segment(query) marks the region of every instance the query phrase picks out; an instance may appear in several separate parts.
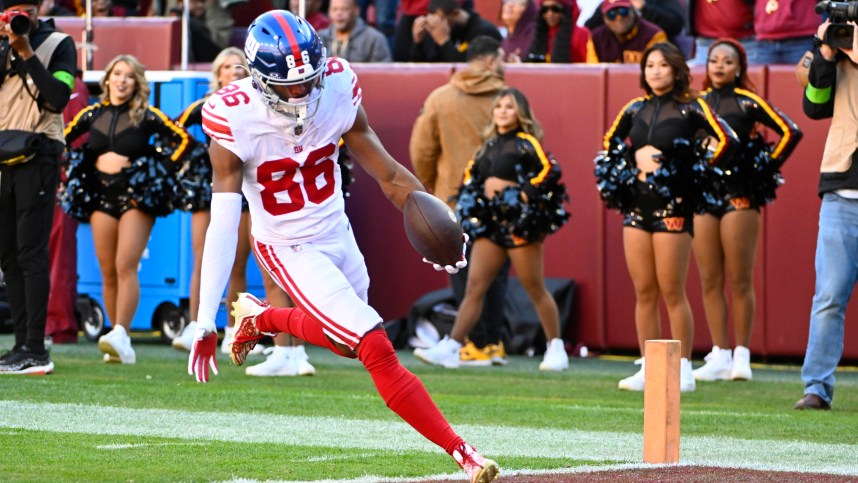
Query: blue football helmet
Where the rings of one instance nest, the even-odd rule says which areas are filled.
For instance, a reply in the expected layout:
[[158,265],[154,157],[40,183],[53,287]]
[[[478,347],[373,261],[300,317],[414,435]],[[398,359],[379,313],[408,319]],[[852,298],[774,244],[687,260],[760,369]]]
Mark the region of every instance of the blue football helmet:
[[273,10],[258,16],[248,28],[245,51],[254,83],[269,108],[301,124],[315,114],[320,99],[324,78],[323,74],[326,64],[326,51],[313,27],[305,20],[286,10]]

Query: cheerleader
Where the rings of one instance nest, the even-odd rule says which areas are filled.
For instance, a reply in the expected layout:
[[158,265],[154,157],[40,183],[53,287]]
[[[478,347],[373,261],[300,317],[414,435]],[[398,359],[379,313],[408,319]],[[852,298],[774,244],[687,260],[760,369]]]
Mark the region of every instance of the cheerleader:
[[[728,148],[736,142],[735,134],[690,88],[691,76],[683,55],[673,44],[659,43],[647,48],[642,56],[640,82],[647,95],[633,100],[624,107],[604,137],[605,151],[596,161],[599,192],[609,207],[618,208],[624,215],[623,239],[626,262],[636,294],[635,322],[641,357],[637,362],[641,367],[637,373],[619,382],[619,389],[641,391],[644,387],[644,342],[661,338],[659,299],[663,300],[667,308],[673,338],[681,341],[681,390],[687,392],[696,389],[690,361],[693,337],[693,320],[685,289],[693,232],[693,214],[712,187],[709,166],[717,164]],[[708,132],[716,141],[706,149],[694,149],[695,133],[700,130]],[[631,145],[624,144],[627,137]]]
[[543,242],[546,236],[558,230],[570,217],[562,204],[567,198],[564,185],[560,184],[560,168],[545,152],[539,141],[543,131],[532,115],[527,98],[515,88],[505,88],[497,95],[491,113],[491,122],[483,136],[484,142],[466,169],[464,183],[459,192],[456,209],[464,229],[473,243],[465,295],[459,309],[451,334],[431,349],[415,349],[415,357],[427,363],[452,368],[459,367],[459,351],[480,316],[486,292],[499,271],[509,257],[521,282],[534,304],[548,342],[541,370],[559,371],[568,368],[568,359],[560,333],[558,308],[544,281],[544,255]]
[[[95,251],[101,272],[103,301],[113,330],[99,339],[98,345],[105,362],[135,363],[137,359],[127,334],[139,301],[140,289],[138,267],[147,244],[156,216],[165,216],[173,211],[174,167],[182,158],[189,143],[189,135],[160,111],[148,104],[150,89],[143,66],[131,55],[119,55],[108,64],[102,83],[101,102],[82,110],[66,128],[65,137],[68,145],[83,134],[89,133],[88,143],[80,150],[72,153],[67,185],[62,196],[63,208],[74,217],[91,224]],[[162,138],[162,148],[156,149],[149,141],[156,134]]]
[[[694,217],[695,234],[693,251],[700,274],[703,293],[703,305],[710,334],[714,345],[703,366],[694,370],[694,378],[699,381],[752,379],[749,344],[755,312],[755,295],[753,283],[753,270],[761,224],[760,208],[775,198],[774,192],[781,182],[779,169],[801,138],[801,132],[789,118],[754,93],[754,85],[747,75],[747,55],[743,46],[734,39],[718,39],[709,49],[704,98],[713,110],[731,126],[741,142],[735,154],[721,163],[723,174],[721,197],[703,213]],[[728,313],[725,280],[730,286],[734,327],[735,349],[731,351],[727,326]],[[780,138],[774,146],[766,146],[756,128],[761,123],[779,134]]]

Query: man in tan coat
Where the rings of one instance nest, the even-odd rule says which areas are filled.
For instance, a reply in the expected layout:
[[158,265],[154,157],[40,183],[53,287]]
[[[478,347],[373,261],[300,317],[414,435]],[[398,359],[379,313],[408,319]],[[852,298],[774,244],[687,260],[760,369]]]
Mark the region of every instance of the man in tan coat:
[[[478,36],[470,44],[467,51],[467,68],[453,74],[449,82],[433,91],[427,98],[413,128],[409,148],[411,160],[416,175],[430,193],[454,207],[455,202],[452,198],[458,193],[466,165],[482,142],[482,133],[488,125],[495,96],[505,86],[504,75],[503,51],[498,40],[487,36]],[[506,354],[500,338],[509,267],[508,261],[488,291],[480,321],[470,335],[470,342],[461,349],[462,365],[506,364]],[[450,277],[457,304],[463,300],[467,278],[467,268]]]

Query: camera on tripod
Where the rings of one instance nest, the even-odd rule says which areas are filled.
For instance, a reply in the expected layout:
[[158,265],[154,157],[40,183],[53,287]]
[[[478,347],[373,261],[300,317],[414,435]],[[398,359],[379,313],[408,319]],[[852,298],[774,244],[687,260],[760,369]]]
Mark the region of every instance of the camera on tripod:
[[30,19],[29,15],[26,11],[16,10],[11,10],[0,14],[0,22],[5,23],[10,25],[10,29],[17,35],[24,35],[28,33],[30,29]]
[[848,21],[858,21],[858,1],[850,2],[839,2],[827,0],[823,0],[816,5],[815,10],[818,14],[827,13],[831,22],[822,41],[833,49],[842,48],[851,49],[853,44],[853,26],[846,23]]

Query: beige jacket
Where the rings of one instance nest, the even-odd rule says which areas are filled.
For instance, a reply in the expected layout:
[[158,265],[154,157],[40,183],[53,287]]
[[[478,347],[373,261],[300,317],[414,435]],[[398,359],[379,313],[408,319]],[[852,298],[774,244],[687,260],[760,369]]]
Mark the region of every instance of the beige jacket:
[[[46,134],[48,138],[64,143],[62,114],[40,110],[38,105],[28,93],[24,86],[22,77],[14,76],[6,78],[0,90],[0,120],[0,130],[8,130],[13,129]],[[68,35],[58,32],[53,32],[34,52],[43,65],[47,66],[56,47]],[[28,75],[26,80],[33,96],[38,97],[39,91]],[[7,60],[7,70],[11,65],[11,55]]]
[[449,199],[458,193],[467,162],[472,159],[476,150],[481,145],[481,133],[489,124],[491,107],[496,95],[505,85],[503,76],[494,72],[469,67],[464,70],[455,73],[447,84],[436,89],[428,96],[414,124],[409,147],[411,162],[416,175],[429,192],[453,207],[454,203]]

